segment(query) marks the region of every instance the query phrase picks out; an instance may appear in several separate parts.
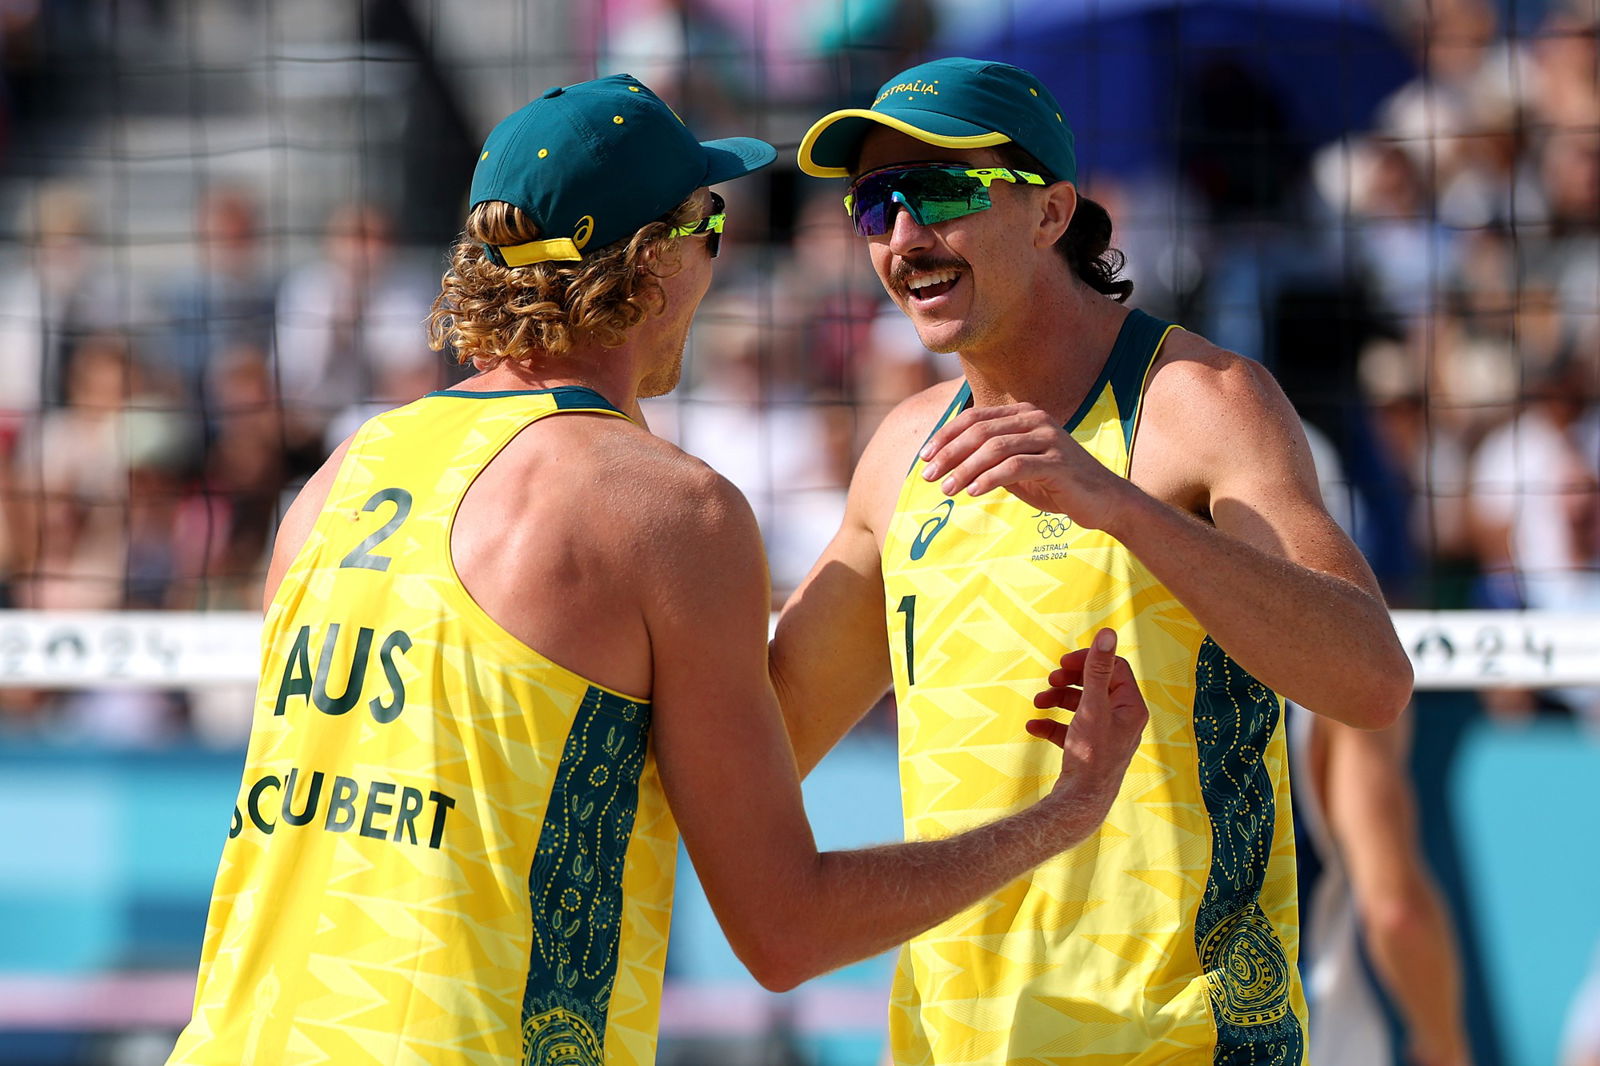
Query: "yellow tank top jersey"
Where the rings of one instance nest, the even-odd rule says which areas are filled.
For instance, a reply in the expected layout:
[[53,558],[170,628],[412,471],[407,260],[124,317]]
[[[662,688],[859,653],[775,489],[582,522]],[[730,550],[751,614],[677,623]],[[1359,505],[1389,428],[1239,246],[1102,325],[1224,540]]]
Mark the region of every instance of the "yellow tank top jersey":
[[357,433],[309,539],[284,578],[265,620],[261,676],[246,766],[209,913],[193,1017],[169,1061],[178,1065],[586,1066],[653,1063],[678,839],[649,748],[649,702],[607,690],[549,661],[508,634],[480,609],[456,577],[448,545],[453,518],[465,491],[493,457],[530,423],[564,411],[620,413],[587,389],[505,393],[440,392],[372,420]]
[[[887,615],[899,713],[900,769],[908,840],[950,835],[1026,806],[1048,792],[1060,772],[1059,748],[1024,734],[1033,695],[1064,652],[1086,646],[1100,627],[1114,627],[1150,708],[1150,723],[1109,817],[1095,837],[909,943],[900,957],[889,1016],[897,1066],[1201,1066],[1303,1066],[1306,1011],[1296,972],[1298,941],[1293,843],[1279,698],[1236,665],[1136,558],[1108,534],[1076,527],[1066,516],[1039,512],[1003,490],[951,499],[922,478],[919,459],[908,472],[882,553]],[[1127,476],[1145,379],[1170,326],[1135,310],[1128,316],[1104,370],[1067,428],[1078,442],[1116,474]],[[971,391],[964,384],[940,423],[967,405]]]

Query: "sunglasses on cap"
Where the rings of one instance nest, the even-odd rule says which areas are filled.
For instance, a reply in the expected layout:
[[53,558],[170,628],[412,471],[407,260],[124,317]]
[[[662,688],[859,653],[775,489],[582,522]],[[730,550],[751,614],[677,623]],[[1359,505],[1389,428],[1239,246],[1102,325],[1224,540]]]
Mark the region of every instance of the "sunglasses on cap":
[[710,192],[712,213],[695,222],[674,228],[667,233],[669,237],[680,237],[708,234],[708,253],[711,258],[716,258],[720,250],[720,238],[725,225],[726,209],[725,201],[716,192]]
[[998,167],[977,168],[935,163],[889,166],[863,174],[853,182],[843,202],[859,236],[885,235],[891,229],[895,205],[906,209],[920,226],[929,226],[985,210],[991,206],[989,187],[994,180],[1045,186],[1046,179],[1038,174]]

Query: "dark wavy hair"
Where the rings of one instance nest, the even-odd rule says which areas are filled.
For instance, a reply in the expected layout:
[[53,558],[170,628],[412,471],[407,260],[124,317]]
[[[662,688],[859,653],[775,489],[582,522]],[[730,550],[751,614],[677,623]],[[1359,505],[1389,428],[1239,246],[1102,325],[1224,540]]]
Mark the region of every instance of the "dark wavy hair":
[[[1110,246],[1113,228],[1109,214],[1103,206],[1079,192],[1077,207],[1066,231],[1055,245],[1076,276],[1093,289],[1122,303],[1131,296],[1134,286],[1131,280],[1118,277],[1127,262],[1124,253]],[[1055,177],[1032,155],[1013,143],[1005,143],[992,148],[1006,168],[1042,174],[1051,181]]]

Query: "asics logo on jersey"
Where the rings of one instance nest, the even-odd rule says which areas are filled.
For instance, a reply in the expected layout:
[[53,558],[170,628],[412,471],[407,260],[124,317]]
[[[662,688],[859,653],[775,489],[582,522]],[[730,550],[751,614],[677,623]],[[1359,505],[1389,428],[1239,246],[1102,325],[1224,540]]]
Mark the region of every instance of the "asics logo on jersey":
[[912,560],[919,560],[924,556],[933,539],[948,521],[955,505],[955,500],[944,500],[937,509],[939,513],[923,522],[910,548],[909,555]]

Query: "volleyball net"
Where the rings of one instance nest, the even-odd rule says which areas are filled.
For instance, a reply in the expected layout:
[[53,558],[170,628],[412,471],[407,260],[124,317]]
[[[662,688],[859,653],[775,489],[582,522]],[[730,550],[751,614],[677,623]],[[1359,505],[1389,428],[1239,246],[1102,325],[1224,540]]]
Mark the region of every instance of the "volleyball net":
[[[959,367],[926,349],[885,296],[828,183],[800,175],[793,153],[809,123],[835,106],[865,106],[888,77],[926,57],[969,54],[1028,66],[1054,91],[1077,138],[1081,189],[1108,208],[1137,305],[1268,365],[1304,419],[1330,504],[1382,581],[1418,679],[1418,771],[1439,861],[1474,929],[1479,1065],[1550,1062],[1600,918],[1564,889],[1600,883],[1581,848],[1600,773],[1583,719],[1600,700],[1600,82],[1596,0],[602,0],[585,3],[417,0],[11,0],[0,7],[0,909],[16,919],[0,955],[0,1064],[161,1060],[136,1034],[177,1024],[215,860],[217,810],[231,804],[258,660],[259,599],[273,528],[299,485],[364,417],[456,380],[464,372],[425,346],[422,329],[481,141],[494,122],[552,85],[628,70],[658,91],[701,137],[760,135],[781,149],[774,166],[729,186],[726,238],[676,393],[646,405],[652,429],[705,459],[746,493],[763,528],[778,600],[799,581],[837,526],[853,461],[887,409]],[[871,1063],[885,971],[867,968],[783,1000],[742,985],[688,888],[666,1032],[723,1046],[670,1045],[695,1064],[787,1055],[828,1066]],[[898,833],[886,729],[866,729],[806,791],[822,841],[836,847]],[[828,806],[881,789],[883,812]]]

